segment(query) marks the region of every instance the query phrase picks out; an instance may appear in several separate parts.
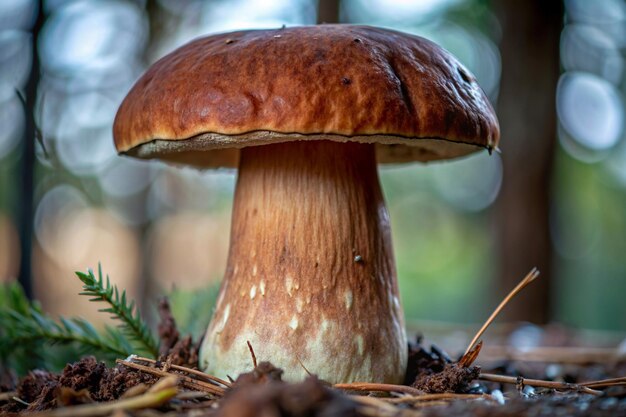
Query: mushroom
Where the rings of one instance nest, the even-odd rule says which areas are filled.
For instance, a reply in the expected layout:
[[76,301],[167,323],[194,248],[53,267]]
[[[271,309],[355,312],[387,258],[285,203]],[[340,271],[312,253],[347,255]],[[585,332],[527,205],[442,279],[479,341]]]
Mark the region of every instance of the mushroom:
[[498,145],[499,129],[493,109],[472,75],[451,55],[429,40],[391,30],[352,25],[324,25],[318,26],[232,32],[196,39],[159,60],[138,80],[121,105],[114,122],[114,141],[120,153],[141,158],[153,158],[200,167],[238,167],[228,262],[214,312],[200,351],[200,369],[221,377],[234,376],[253,367],[247,341],[261,360],[267,360],[284,369],[286,380],[298,380],[310,372],[330,382],[370,381],[396,383],[403,380],[407,359],[407,344],[392,248],[388,213],[378,180],[377,163],[449,159]]

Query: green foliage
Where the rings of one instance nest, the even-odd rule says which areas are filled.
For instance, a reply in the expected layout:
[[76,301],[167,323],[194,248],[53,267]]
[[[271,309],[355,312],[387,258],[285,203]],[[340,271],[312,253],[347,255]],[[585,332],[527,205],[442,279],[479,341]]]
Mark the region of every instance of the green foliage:
[[[78,318],[60,318],[58,322],[43,313],[38,303],[28,301],[21,288],[17,283],[11,283],[0,287],[0,323],[0,361],[20,373],[39,366],[49,369],[58,369],[64,365],[66,356],[76,358],[85,353],[95,354],[102,359],[107,360],[128,356],[132,351],[131,345],[120,334],[110,327],[99,333],[85,320]],[[58,345],[63,345],[63,349],[58,349]]]
[[121,295],[116,285],[111,285],[108,275],[104,281],[101,266],[98,267],[98,279],[90,269],[87,273],[76,272],[77,276],[83,283],[83,291],[79,294],[92,297],[89,301],[96,301],[108,303],[109,307],[98,310],[102,312],[110,313],[112,318],[120,321],[119,327],[122,331],[130,340],[134,342],[133,347],[139,351],[149,355],[155,359],[158,355],[158,344],[147,325],[142,320],[136,308],[134,300],[127,304],[126,292],[122,290]]
[[99,311],[111,313],[112,318],[120,321],[118,328],[106,326],[102,331],[98,331],[88,322],[80,318],[60,318],[56,320],[45,314],[37,302],[29,302],[21,288],[16,282],[0,286],[0,359],[0,364],[11,368],[21,374],[38,367],[57,371],[67,362],[77,360],[82,354],[95,354],[99,359],[112,361],[116,358],[126,357],[132,353],[142,353],[155,358],[158,354],[158,345],[153,335],[136,310],[134,302],[128,303],[125,292],[110,284],[109,278],[104,279],[99,266],[97,279],[91,269],[86,273],[76,272],[83,285],[83,290],[80,294],[90,296],[92,301],[105,302],[110,306]]
[[191,334],[194,340],[199,340],[204,333],[212,316],[219,288],[219,284],[214,284],[203,288],[197,288],[190,290],[186,290],[175,288],[168,295],[172,314],[176,320],[178,329],[181,334]]

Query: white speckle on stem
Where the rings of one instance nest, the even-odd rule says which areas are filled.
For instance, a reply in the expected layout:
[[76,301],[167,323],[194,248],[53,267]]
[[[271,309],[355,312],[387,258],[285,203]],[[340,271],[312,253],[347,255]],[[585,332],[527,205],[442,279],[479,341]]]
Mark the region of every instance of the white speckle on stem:
[[327,332],[332,332],[335,326],[335,322],[325,319],[327,318],[322,318],[321,327],[320,326],[322,333]]
[[221,333],[225,327],[226,324],[229,318],[230,308],[230,304],[227,304],[227,305],[224,310],[221,321],[216,329],[216,333]]
[[352,291],[349,290],[344,293],[344,298],[346,309],[349,310],[351,309],[353,302],[353,295]]
[[358,353],[359,355],[363,355],[364,351],[364,341],[362,336],[361,335],[357,335],[354,340],[357,346]]

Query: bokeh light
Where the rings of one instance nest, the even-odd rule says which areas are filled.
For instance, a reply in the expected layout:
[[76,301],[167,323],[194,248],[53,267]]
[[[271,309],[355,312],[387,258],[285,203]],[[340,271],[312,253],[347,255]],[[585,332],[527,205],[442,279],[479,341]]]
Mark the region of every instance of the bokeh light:
[[64,4],[54,11],[44,26],[40,43],[40,57],[45,70],[57,76],[100,76],[110,71],[121,62],[128,62],[145,46],[147,25],[139,8],[131,3],[115,0],[104,2],[96,2],[89,0],[82,0]]
[[432,174],[436,191],[445,202],[458,209],[473,212],[484,210],[494,203],[500,189],[502,181],[502,162],[498,154],[490,155],[485,151],[464,159],[446,164],[432,166]]
[[202,287],[219,282],[225,269],[230,230],[230,215],[226,213],[219,215],[204,214],[191,212],[182,212],[177,214],[166,216],[154,224],[148,244],[150,254],[150,258],[154,260],[151,265],[152,275],[163,291],[171,291],[173,287],[186,289]]
[[395,26],[402,26],[407,24],[407,22],[416,23],[422,23],[442,15],[447,8],[455,4],[461,3],[462,0],[424,0],[420,1],[402,0],[393,0],[389,1],[381,0],[345,0],[342,5],[342,10],[344,14],[343,19],[351,22]]
[[600,29],[591,25],[571,24],[564,28],[561,40],[561,60],[565,69],[569,71],[583,71],[595,74],[615,84],[619,84],[624,72],[624,59],[620,53],[616,40]]
[[[557,91],[557,111],[560,122],[567,135],[561,135],[561,139],[570,138],[591,151],[601,151],[612,148],[622,138],[624,129],[624,108],[622,100],[618,92],[612,84],[598,76],[587,73],[569,72],[561,77]],[[568,144],[567,139],[563,139],[562,143],[566,149],[575,152]]]
[[97,268],[98,263],[102,263],[111,278],[111,282],[126,290],[130,299],[139,299],[139,283],[136,278],[140,272],[140,245],[136,234],[105,210],[88,208],[74,190],[59,187],[52,190],[52,195],[45,196],[38,215],[40,219],[45,218],[45,223],[38,223],[37,233],[38,239],[34,248],[33,259],[34,272],[37,277],[35,284],[35,294],[46,310],[52,313],[69,316],[79,313],[94,323],[103,323],[107,317],[97,312],[98,307],[83,297],[75,296],[81,289],[80,283],[74,276],[75,271],[84,271],[88,268]]
[[21,30],[28,30],[35,20],[38,10],[37,1],[33,0],[3,0],[0,4],[0,27],[4,30],[16,29]]

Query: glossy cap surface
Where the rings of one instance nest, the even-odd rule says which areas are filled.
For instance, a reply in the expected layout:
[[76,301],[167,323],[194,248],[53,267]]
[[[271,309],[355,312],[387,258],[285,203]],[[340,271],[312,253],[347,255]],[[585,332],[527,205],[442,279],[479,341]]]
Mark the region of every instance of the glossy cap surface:
[[115,144],[119,152],[143,158],[156,158],[205,167],[237,166],[240,148],[296,140],[325,140],[376,143],[378,162],[426,161],[458,157],[482,148],[493,149],[499,141],[499,127],[494,111],[475,79],[452,55],[434,43],[420,37],[386,29],[347,25],[321,25],[270,30],[243,31],[210,36],[192,41],[159,60],[140,78],[124,100],[116,116],[114,127]]

